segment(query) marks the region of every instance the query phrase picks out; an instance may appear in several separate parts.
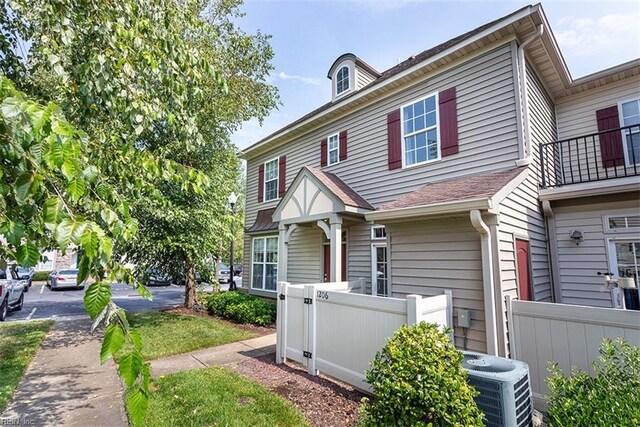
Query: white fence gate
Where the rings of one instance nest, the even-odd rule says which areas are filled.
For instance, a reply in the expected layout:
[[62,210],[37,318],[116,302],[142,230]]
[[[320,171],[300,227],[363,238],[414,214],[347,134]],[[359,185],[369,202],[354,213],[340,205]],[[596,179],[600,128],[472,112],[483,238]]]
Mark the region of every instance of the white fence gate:
[[550,303],[520,301],[507,299],[509,321],[511,358],[526,362],[529,366],[535,408],[543,410],[547,408],[543,396],[549,393],[547,382],[549,361],[556,362],[565,373],[569,373],[572,365],[593,374],[592,362],[598,359],[600,343],[603,337],[614,338],[623,336],[631,345],[640,346],[640,311],[625,310]]
[[276,361],[281,364],[288,358],[305,365],[311,375],[315,375],[319,371],[345,382],[361,390],[371,391],[363,376],[374,356],[386,344],[386,340],[404,324],[414,324],[424,321],[452,328],[452,313],[451,292],[447,291],[442,295],[426,298],[416,295],[409,295],[406,299],[390,298],[351,293],[357,283],[345,282],[296,285],[280,282],[278,286],[278,303]]

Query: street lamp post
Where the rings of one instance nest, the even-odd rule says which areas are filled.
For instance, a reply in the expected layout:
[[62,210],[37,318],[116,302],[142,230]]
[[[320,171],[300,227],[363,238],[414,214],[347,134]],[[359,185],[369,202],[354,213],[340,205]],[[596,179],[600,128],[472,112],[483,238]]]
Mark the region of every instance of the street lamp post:
[[235,235],[234,230],[235,211],[237,199],[237,195],[233,191],[228,198],[228,202],[232,213],[231,230],[230,258],[230,275],[229,290],[233,291],[237,290],[234,277],[234,239]]

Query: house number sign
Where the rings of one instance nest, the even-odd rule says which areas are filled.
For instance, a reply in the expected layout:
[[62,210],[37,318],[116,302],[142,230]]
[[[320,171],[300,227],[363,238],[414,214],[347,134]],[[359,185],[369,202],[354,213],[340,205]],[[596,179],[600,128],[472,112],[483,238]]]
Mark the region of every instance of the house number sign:
[[328,300],[328,292],[326,291],[322,291],[318,290],[317,293],[317,298],[319,298],[323,299]]

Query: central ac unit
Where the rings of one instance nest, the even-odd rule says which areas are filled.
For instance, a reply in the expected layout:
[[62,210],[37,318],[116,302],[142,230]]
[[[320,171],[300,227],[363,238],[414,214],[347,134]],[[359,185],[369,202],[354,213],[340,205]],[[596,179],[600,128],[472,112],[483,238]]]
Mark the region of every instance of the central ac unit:
[[486,417],[486,426],[493,427],[516,427],[531,426],[533,412],[528,365],[524,362],[478,353],[463,351],[464,358],[463,367],[468,371],[468,383],[473,386],[480,393],[475,399],[479,409],[483,411]]

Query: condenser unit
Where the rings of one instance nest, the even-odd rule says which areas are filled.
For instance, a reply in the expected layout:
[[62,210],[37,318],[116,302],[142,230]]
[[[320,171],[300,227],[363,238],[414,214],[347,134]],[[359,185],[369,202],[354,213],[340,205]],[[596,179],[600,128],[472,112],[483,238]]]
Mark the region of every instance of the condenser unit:
[[478,353],[464,351],[463,367],[468,371],[468,383],[473,386],[480,393],[475,399],[479,409],[483,411],[486,417],[486,427],[520,427],[532,425],[532,414],[533,410],[530,386],[528,365],[524,362]]

